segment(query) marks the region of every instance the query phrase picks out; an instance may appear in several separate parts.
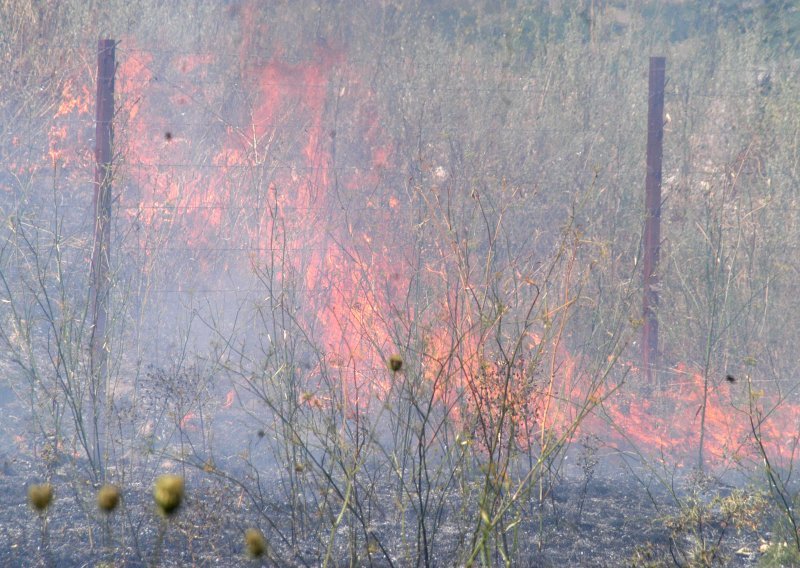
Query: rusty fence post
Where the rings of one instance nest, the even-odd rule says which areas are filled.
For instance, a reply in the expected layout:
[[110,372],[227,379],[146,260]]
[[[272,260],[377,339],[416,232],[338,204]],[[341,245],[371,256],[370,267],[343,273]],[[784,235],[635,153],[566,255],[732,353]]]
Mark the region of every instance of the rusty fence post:
[[98,42],[98,63],[96,109],[96,139],[95,156],[96,160],[93,203],[94,209],[94,237],[91,264],[91,312],[92,328],[90,349],[91,365],[90,406],[88,432],[93,464],[97,473],[102,477],[104,460],[102,444],[104,438],[107,389],[108,344],[107,339],[108,300],[110,289],[110,247],[111,225],[114,93],[115,65],[115,40],[103,39]]

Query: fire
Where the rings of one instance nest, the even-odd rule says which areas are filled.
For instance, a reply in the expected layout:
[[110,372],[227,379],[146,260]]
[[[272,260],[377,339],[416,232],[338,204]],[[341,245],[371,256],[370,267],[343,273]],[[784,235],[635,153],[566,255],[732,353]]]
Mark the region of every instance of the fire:
[[703,374],[684,365],[679,365],[673,370],[671,383],[653,399],[642,394],[639,375],[635,374],[630,377],[630,383],[615,396],[605,401],[602,406],[606,419],[606,427],[595,418],[588,421],[586,427],[595,432],[603,431],[609,441],[622,447],[632,446],[647,456],[660,456],[670,460],[672,464],[697,467],[702,439],[704,467],[722,469],[737,465],[762,461],[756,445],[756,435],[760,438],[770,459],[789,464],[795,451],[793,440],[800,434],[797,420],[800,410],[796,404],[748,388],[747,384],[735,385],[723,380],[705,380]]
[[183,430],[187,429],[198,417],[195,412],[192,411],[187,413],[183,416],[179,422],[180,428]]
[[[302,324],[324,351],[327,364],[342,375],[345,399],[369,400],[372,392],[386,389],[381,352],[391,344],[386,323],[396,294],[400,294],[408,281],[389,259],[399,253],[389,248],[392,239],[346,221],[331,189],[338,183],[338,192],[355,195],[365,187],[375,187],[391,158],[391,146],[384,141],[376,111],[367,103],[360,113],[363,124],[357,127],[369,152],[362,166],[334,173],[336,131],[326,127],[331,97],[342,96],[336,85],[371,96],[351,70],[347,69],[341,50],[321,46],[309,60],[287,64],[279,49],[268,59],[246,58],[242,68],[254,93],[248,115],[221,116],[205,107],[203,93],[191,85],[208,77],[214,59],[211,55],[181,56],[158,66],[166,71],[155,74],[153,56],[131,47],[119,68],[123,155],[130,182],[121,198],[122,210],[137,227],[138,248],[146,254],[145,273],[174,248],[196,257],[193,270],[213,283],[212,271],[276,262],[276,253],[287,252],[272,269],[279,280],[299,285],[303,295]],[[191,142],[198,125],[190,123],[203,117],[220,136],[206,138],[202,152]],[[366,205],[374,216],[388,218],[400,200],[391,196],[388,207],[369,200]],[[276,161],[274,148],[282,144],[295,151],[290,161]],[[208,257],[223,244],[241,255],[223,254],[222,266]]]
[[[91,152],[88,147],[88,133],[93,114],[94,97],[86,84],[79,84],[79,77],[67,77],[62,87],[58,104],[48,136],[49,144],[48,154],[52,164],[59,164],[63,166],[77,165],[87,167],[92,167]],[[84,128],[78,127],[82,123]]]
[[[191,82],[207,80],[215,62],[212,54],[180,55],[163,64],[167,77],[157,76],[153,56],[142,50],[128,50],[117,71],[119,111],[118,152],[127,169],[125,191],[120,194],[120,212],[142,229],[135,233],[136,245],[149,260],[142,270],[152,269],[155,254],[169,255],[168,249],[245,251],[253,267],[272,261],[276,252],[288,251],[284,262],[278,266],[278,278],[297,279],[302,292],[304,331],[321,345],[327,367],[340,375],[344,398],[360,408],[393,390],[383,357],[396,349],[391,332],[397,306],[412,282],[404,269],[407,252],[393,233],[392,217],[403,207],[397,195],[361,192],[380,185],[382,173],[393,164],[393,148],[370,101],[372,95],[338,49],[321,46],[309,60],[287,63],[278,49],[268,60],[245,59],[244,69],[255,91],[249,115],[226,117],[203,103],[203,93]],[[474,423],[477,415],[498,415],[505,405],[510,412],[518,445],[525,446],[545,430],[565,433],[587,405],[599,407],[580,429],[604,435],[609,444],[632,445],[688,465],[698,455],[701,439],[708,462],[727,464],[758,458],[753,442],[754,431],[777,458],[791,460],[798,431],[798,406],[739,384],[710,380],[686,366],[675,367],[673,384],[654,401],[641,394],[639,374],[633,365],[621,389],[591,383],[578,356],[570,354],[562,342],[531,333],[526,352],[511,369],[481,350],[487,338],[480,334],[475,314],[465,313],[443,265],[427,261],[421,277],[444,293],[432,317],[407,312],[403,317],[423,319],[424,349],[416,355],[435,398],[458,424]],[[71,155],[77,145],[72,120],[81,119],[90,129],[93,100],[89,84],[76,78],[65,81],[49,135],[49,155],[53,163],[90,165],[91,149]],[[356,129],[366,150],[363,163],[344,171],[336,168],[337,132],[328,126],[330,102],[346,93],[363,101]],[[365,197],[357,203],[376,221],[367,228],[339,204],[352,196]],[[299,403],[315,409],[329,405],[330,400],[310,389],[301,393]],[[289,145],[293,160],[273,161],[279,141]],[[220,267],[200,254],[195,265],[200,275]],[[211,134],[199,150],[194,139],[206,126]],[[226,253],[223,270],[242,263]],[[222,406],[229,409],[236,396],[231,389]],[[190,412],[180,420],[183,427],[194,418]],[[251,5],[241,10],[246,21]],[[554,310],[545,319],[558,318]]]
[[93,98],[86,84],[76,87],[74,79],[67,79],[64,84],[61,94],[61,100],[54,118],[66,116],[74,112],[81,114],[91,114],[92,108]]

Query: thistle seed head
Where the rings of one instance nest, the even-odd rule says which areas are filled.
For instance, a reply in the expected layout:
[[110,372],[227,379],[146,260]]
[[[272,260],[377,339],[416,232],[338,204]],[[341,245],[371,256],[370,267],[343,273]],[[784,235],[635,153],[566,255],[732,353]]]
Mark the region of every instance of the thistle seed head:
[[184,494],[184,481],[182,477],[170,474],[166,474],[161,476],[156,480],[153,493],[155,502],[163,514],[169,516],[176,512],[180,505]]
[[28,489],[28,498],[31,505],[37,512],[44,512],[50,505],[53,499],[53,487],[48,483],[31,485]]
[[248,528],[245,532],[245,542],[248,553],[254,558],[257,558],[263,555],[267,549],[267,542],[262,532],[256,528]]
[[105,513],[109,513],[116,509],[120,500],[120,491],[116,486],[109,484],[105,484],[97,491],[97,503],[100,510]]
[[397,372],[401,370],[403,365],[403,360],[401,356],[396,354],[389,357],[388,363],[389,367],[392,372]]

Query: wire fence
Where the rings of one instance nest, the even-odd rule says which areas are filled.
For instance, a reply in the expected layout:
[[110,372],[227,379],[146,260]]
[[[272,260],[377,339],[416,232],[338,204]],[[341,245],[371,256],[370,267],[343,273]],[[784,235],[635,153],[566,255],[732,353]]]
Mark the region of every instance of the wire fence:
[[[165,49],[121,48],[117,51],[121,57],[134,60],[151,75],[139,85],[140,92],[129,91],[127,100],[140,107],[148,99],[147,89],[156,87],[169,93],[185,96],[185,112],[193,118],[178,117],[152,128],[160,136],[170,132],[170,140],[164,140],[165,145],[177,144],[184,133],[190,143],[191,133],[217,125],[243,133],[273,129],[304,135],[337,132],[337,122],[331,117],[309,124],[299,119],[280,121],[273,119],[233,119],[207,101],[202,89],[222,86],[224,79],[198,79],[195,74],[148,61],[148,54],[158,55],[169,61],[179,57],[201,58],[209,54]],[[200,179],[207,179],[207,172],[230,173],[265,169],[274,171],[344,175],[363,173],[366,167],[334,163],[308,164],[300,160],[293,163],[213,163],[214,158],[204,157],[196,161],[164,159],[165,149],[158,149],[156,161],[124,155],[120,166],[129,173],[138,169],[137,176],[148,170],[193,172]],[[449,95],[458,94],[545,96],[570,97],[592,101],[591,93],[577,89],[556,90],[543,87],[532,77],[463,77],[460,84],[430,86],[412,82],[399,88],[418,97],[425,97],[436,93]],[[576,155],[573,147],[606,136],[609,128],[575,117],[572,127],[550,127],[543,117],[543,126],[514,123],[502,126],[504,132],[517,136],[568,137],[559,152],[542,167]],[[123,196],[115,206],[115,211],[124,215],[144,211],[160,211],[180,214],[208,211],[253,212],[253,204],[236,202],[186,203],[143,202],[129,205]],[[194,254],[254,255],[285,250],[292,252],[326,252],[327,246],[305,244],[293,247],[223,246],[210,247],[203,245],[140,247],[140,253],[164,252]],[[667,100],[692,98],[730,100],[762,100],[764,95],[755,83],[751,90],[737,91],[700,90],[672,85],[666,91]],[[334,90],[357,85],[358,81],[336,74],[336,69],[327,81],[258,81],[258,87],[287,91]],[[259,289],[217,288],[199,288],[191,291],[175,288],[151,289],[157,294],[229,294],[258,293]],[[69,129],[95,129],[94,116],[59,116],[58,125]],[[323,202],[307,206],[292,206],[292,213],[324,215],[331,212],[331,205]],[[40,145],[20,143],[6,156],[6,160],[42,149],[46,145],[43,141]],[[729,175],[724,166],[717,169],[691,168],[683,172],[692,175],[715,177]],[[409,174],[388,169],[379,171],[382,182],[405,179]],[[349,204],[341,209],[349,213],[367,213],[376,210],[375,206]],[[542,180],[534,175],[524,178],[509,178],[513,184],[534,186]],[[439,130],[438,137],[444,140],[457,136],[462,125],[457,124],[450,130]],[[449,71],[447,65],[425,64],[416,71]],[[79,62],[66,68],[63,73],[83,72],[87,63]],[[689,108],[701,114],[719,112],[699,105]],[[94,56],[94,48],[82,46],[87,62]],[[265,59],[254,55],[249,60],[258,65],[270,65]],[[644,75],[647,68],[643,65],[629,71]],[[66,204],[62,207],[88,209],[87,205]],[[53,166],[50,162],[40,167],[48,172]],[[47,128],[40,128],[38,136],[46,136]],[[644,162],[643,144],[638,160]],[[642,99],[640,111],[644,111],[646,101]],[[237,89],[246,90],[245,85],[234,85]],[[355,59],[346,65],[359,65]],[[85,167],[91,169],[93,165],[86,162]]]

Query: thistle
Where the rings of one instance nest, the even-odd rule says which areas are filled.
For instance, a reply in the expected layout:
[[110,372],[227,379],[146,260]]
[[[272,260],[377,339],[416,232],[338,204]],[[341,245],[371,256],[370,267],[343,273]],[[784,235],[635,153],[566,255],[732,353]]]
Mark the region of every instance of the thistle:
[[109,513],[116,509],[120,500],[120,490],[115,486],[110,484],[106,484],[99,489],[97,495],[97,503],[100,510],[105,513]]
[[34,509],[40,513],[45,511],[51,503],[53,499],[53,487],[48,483],[43,484],[37,484],[31,485],[28,489],[28,496],[29,502]]
[[245,532],[245,542],[248,553],[254,558],[257,558],[263,555],[267,549],[267,542],[262,532],[256,528],[248,528]]
[[401,356],[397,354],[390,356],[388,361],[389,369],[393,372],[397,372],[401,370],[403,365],[403,360]]
[[182,477],[176,475],[166,474],[159,477],[155,482],[153,494],[156,504],[164,515],[169,516],[173,514],[180,506],[184,493],[184,481]]

